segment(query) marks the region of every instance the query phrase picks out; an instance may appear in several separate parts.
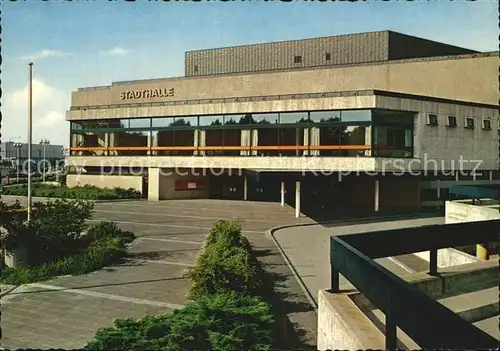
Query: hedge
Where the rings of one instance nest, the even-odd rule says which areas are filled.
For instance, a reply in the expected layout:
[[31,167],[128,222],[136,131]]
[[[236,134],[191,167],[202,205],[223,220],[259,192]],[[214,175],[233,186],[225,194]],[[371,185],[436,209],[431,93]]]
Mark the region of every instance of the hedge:
[[189,294],[189,301],[185,307],[170,313],[153,316],[146,316],[136,322],[132,319],[122,319],[114,321],[114,326],[98,329],[94,339],[86,345],[85,349],[98,350],[120,349],[149,350],[271,350],[275,322],[270,305],[259,296],[263,283],[262,271],[257,261],[253,256],[249,243],[241,234],[241,221],[217,221],[204,240],[205,244],[197,260],[196,266],[186,273],[191,279],[191,286]]
[[257,297],[239,296],[235,293],[202,296],[187,303],[185,307],[167,314],[146,316],[137,321],[130,319],[115,320],[113,327],[102,328],[97,331],[95,339],[86,345],[84,349],[97,350],[172,350],[180,351],[189,350],[247,350],[252,349],[271,350],[272,337],[270,331],[274,322],[272,314],[268,305]]
[[262,279],[262,273],[257,261],[253,255],[250,246],[245,237],[241,235],[241,223],[238,221],[217,221],[206,237],[204,247],[197,260],[197,264],[193,268],[189,269],[187,275],[191,280],[190,297],[195,298],[200,295],[207,294],[221,293],[232,291],[242,294],[249,295],[258,295],[263,284]]
[[[32,196],[39,197],[73,199],[96,200],[129,199],[139,198],[142,196],[140,192],[132,188],[126,189],[117,187],[113,188],[100,188],[88,185],[69,188],[65,186],[59,186],[47,184],[35,183],[32,186]],[[23,183],[23,185],[4,187],[1,191],[1,195],[27,196],[27,185]]]

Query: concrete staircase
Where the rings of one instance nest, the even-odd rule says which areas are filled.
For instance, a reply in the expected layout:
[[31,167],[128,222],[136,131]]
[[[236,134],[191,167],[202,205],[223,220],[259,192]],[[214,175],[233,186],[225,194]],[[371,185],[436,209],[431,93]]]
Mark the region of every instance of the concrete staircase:
[[[449,290],[439,293],[428,284],[430,278],[424,273],[416,273],[413,277],[409,276],[404,278],[423,290],[443,305],[454,312],[462,318],[499,340],[500,340],[499,317],[499,306],[498,273],[495,269],[499,262],[491,260],[480,263],[469,264],[450,268],[446,274],[457,274],[446,284]],[[353,296],[353,300],[371,321],[375,327],[383,333],[385,332],[385,315],[379,310],[374,309],[370,302],[362,296]],[[421,349],[411,338],[398,328],[399,348],[408,350]],[[483,271],[479,273],[480,267],[489,266],[489,271]],[[440,280],[436,279],[435,285],[440,285]],[[411,257],[405,257],[407,265]]]

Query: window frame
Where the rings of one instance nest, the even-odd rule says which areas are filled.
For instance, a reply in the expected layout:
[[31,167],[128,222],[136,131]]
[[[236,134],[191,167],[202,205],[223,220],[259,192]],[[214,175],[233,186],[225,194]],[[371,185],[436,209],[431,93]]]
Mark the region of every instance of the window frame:
[[[447,126],[451,128],[453,128],[457,127],[458,123],[457,122],[457,117],[452,115],[448,115],[447,118]],[[451,123],[451,119],[453,119],[454,123]]]
[[[473,117],[465,117],[465,129],[475,129],[475,121]],[[472,125],[469,125],[468,121],[472,121]]]
[[[491,118],[483,118],[482,123],[482,129],[485,130],[490,130],[492,129],[491,124]],[[489,124],[489,126],[487,127],[485,122],[488,122]]]
[[[430,126],[437,126],[439,125],[438,114],[434,113],[428,113],[427,116],[427,125]],[[435,122],[432,121],[431,117],[435,117]]]

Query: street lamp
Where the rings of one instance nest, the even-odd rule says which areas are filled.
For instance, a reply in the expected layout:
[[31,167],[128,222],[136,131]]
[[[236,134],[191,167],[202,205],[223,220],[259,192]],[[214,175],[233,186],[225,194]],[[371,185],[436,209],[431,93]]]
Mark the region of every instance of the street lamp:
[[16,152],[16,163],[17,173],[16,182],[19,183],[20,163],[20,150],[23,144],[18,142],[12,144],[17,149]]
[[29,96],[28,105],[29,110],[28,113],[28,199],[27,220],[29,224],[31,220],[32,208],[32,192],[31,163],[32,139],[32,105],[33,89],[32,91],[33,83],[33,64],[31,61],[29,64],[29,93],[28,98]]
[[50,141],[47,139],[41,139],[40,144],[43,145],[43,178],[43,182],[45,182],[46,166],[45,168],[46,152],[46,146],[50,144]]

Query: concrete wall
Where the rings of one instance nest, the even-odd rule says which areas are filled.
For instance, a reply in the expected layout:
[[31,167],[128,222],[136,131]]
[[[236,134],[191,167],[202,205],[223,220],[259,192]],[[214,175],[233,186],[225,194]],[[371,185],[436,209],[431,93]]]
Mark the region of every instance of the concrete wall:
[[[149,168],[148,191],[148,200],[153,201],[172,199],[185,199],[208,198],[209,194],[208,187],[208,177],[206,176],[194,174],[190,171],[186,169],[184,170],[178,169],[179,173],[171,169],[161,168]],[[190,189],[176,190],[175,182],[179,180],[190,180],[194,181],[199,180],[205,180],[207,185],[207,189]]]
[[[438,255],[437,262],[439,267],[443,268],[478,262],[482,261],[481,260],[464,252],[462,252],[453,248],[447,248],[438,250]],[[424,251],[422,252],[418,252],[413,254],[428,262],[430,261],[430,251]]]
[[95,186],[101,188],[111,188],[118,187],[126,189],[131,188],[138,190],[142,193],[143,191],[143,177],[141,176],[121,175],[123,176],[115,175],[107,175],[103,176],[99,175],[71,174],[67,174],[66,183],[68,187],[81,186],[86,185],[90,185]]
[[493,208],[474,205],[461,202],[457,201],[446,201],[445,206],[445,224],[454,223],[477,221],[496,219],[500,219],[500,213],[498,208]]
[[[497,129],[499,117],[498,109],[467,106],[455,104],[378,96],[375,101],[378,108],[382,108],[418,112],[414,126],[414,157],[422,160],[422,164],[428,170],[440,169],[455,170],[471,170],[479,166],[476,170],[495,170],[499,168],[498,135]],[[438,114],[438,126],[432,126],[427,124],[427,114]],[[475,128],[471,130],[465,128],[465,117],[473,117],[475,121]],[[447,116],[455,116],[457,120],[457,127],[447,127]],[[482,120],[490,117],[492,130],[482,130]]]
[[[80,106],[84,107],[100,105],[116,105],[126,103],[151,103],[155,102],[259,96],[350,91],[371,89],[384,90],[482,103],[494,105],[498,103],[497,83],[498,69],[498,54],[492,53],[439,58],[402,60],[386,62],[378,64],[363,64],[352,66],[339,66],[332,68],[314,69],[208,77],[183,77],[131,82],[118,82],[106,87],[77,91],[72,93],[72,107]],[[121,99],[121,93],[129,90],[142,91],[147,89],[174,89],[174,96],[158,98],[153,97],[132,99]]]
[[318,294],[318,329],[317,346],[318,350],[344,350],[385,349],[385,340],[383,335],[373,324],[368,318],[356,305],[351,299],[348,294],[333,294],[324,290],[320,290]]
[[66,165],[71,166],[92,166],[105,167],[109,166],[138,167],[196,168],[203,169],[211,168],[224,169],[255,169],[307,171],[328,171],[335,170],[339,172],[397,170],[397,167],[403,167],[408,170],[418,170],[418,163],[413,163],[411,159],[389,159],[365,157],[254,157],[250,156],[234,157],[211,157],[175,156],[135,156],[131,157],[121,156],[116,157],[110,156],[77,156],[66,158]]
[[[297,40],[276,42],[192,51],[185,53],[185,72],[186,76],[210,75],[271,70],[290,69],[319,66],[326,66],[408,58],[451,55],[473,53],[474,51],[427,40],[389,31],[380,31],[376,32],[361,33]],[[301,62],[295,62],[295,56],[301,56]],[[328,52],[329,58],[325,57]]]

